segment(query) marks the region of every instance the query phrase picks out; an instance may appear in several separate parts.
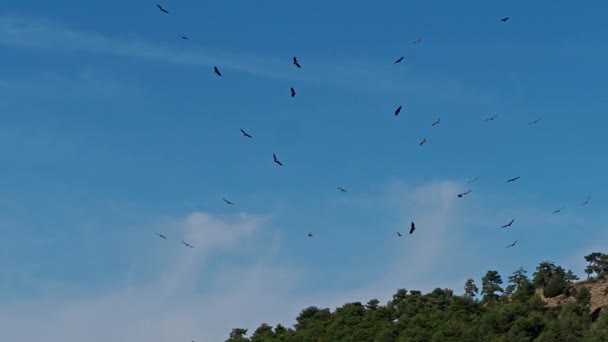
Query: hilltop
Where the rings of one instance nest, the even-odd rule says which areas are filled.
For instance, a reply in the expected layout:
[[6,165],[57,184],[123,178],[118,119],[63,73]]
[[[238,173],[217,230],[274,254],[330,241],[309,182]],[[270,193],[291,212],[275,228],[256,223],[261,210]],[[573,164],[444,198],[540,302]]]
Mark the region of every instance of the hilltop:
[[527,271],[521,267],[510,275],[505,286],[501,276],[496,270],[489,270],[483,277],[479,288],[473,279],[468,279],[464,285],[464,295],[454,295],[453,290],[437,288],[432,292],[424,294],[415,290],[398,289],[386,305],[380,305],[379,300],[373,299],[364,304],[359,302],[347,303],[333,311],[327,308],[309,307],[300,312],[293,327],[261,325],[247,338],[248,329],[234,328],[226,342],[270,342],[347,341],[351,342],[432,341],[442,342],[489,341],[538,341],[543,342],[608,341],[608,305],[608,254],[595,252],[584,257],[589,264],[585,270],[588,279],[581,280],[570,271],[549,261],[540,262],[531,278],[527,276]]

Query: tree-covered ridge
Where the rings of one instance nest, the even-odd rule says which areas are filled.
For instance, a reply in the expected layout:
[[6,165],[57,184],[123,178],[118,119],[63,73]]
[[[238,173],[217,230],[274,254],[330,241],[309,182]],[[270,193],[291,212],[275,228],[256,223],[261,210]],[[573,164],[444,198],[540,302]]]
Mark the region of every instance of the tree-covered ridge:
[[348,303],[333,311],[312,306],[305,309],[299,314],[293,327],[260,325],[249,338],[247,329],[233,329],[227,342],[278,342],[282,341],[307,342],[348,342],[435,341],[439,342],[494,341],[543,341],[547,342],[608,341],[608,311],[600,309],[608,303],[608,254],[594,253],[584,257],[589,264],[585,271],[588,279],[579,283],[576,275],[550,261],[540,262],[530,279],[525,269],[520,268],[511,274],[505,283],[498,271],[490,270],[484,275],[479,285],[471,278],[465,282],[463,296],[454,295],[452,290],[438,288],[427,294],[414,290],[399,289],[385,306],[374,298],[365,304],[358,302]]

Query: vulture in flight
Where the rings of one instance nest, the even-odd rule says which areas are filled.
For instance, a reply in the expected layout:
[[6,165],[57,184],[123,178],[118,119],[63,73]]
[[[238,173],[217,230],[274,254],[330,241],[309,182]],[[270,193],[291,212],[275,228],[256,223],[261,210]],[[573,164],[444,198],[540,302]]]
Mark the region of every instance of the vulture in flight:
[[587,205],[589,202],[591,197],[589,196],[588,196],[584,203],[581,205],[583,206]]
[[225,204],[232,205],[236,205],[236,204],[224,198],[223,197],[223,201],[227,203]]
[[221,72],[219,70],[215,65],[214,67],[214,73],[218,75],[218,76],[222,76]]
[[512,182],[517,180],[521,177],[519,175],[518,177],[512,178],[507,180],[506,182]]
[[339,187],[337,187],[340,192],[347,192],[346,189],[343,188],[338,186]]
[[393,63],[396,64],[402,62],[402,60],[405,58],[403,56],[399,58]]
[[457,196],[461,198],[472,192],[472,190],[469,190],[463,193],[458,194]]
[[281,166],[283,166],[283,165],[277,157],[276,154],[273,153],[273,158],[275,163]]
[[154,233],[157,235],[162,238],[166,240],[166,237],[163,235],[159,233]]
[[157,6],[161,12],[163,12],[169,14],[169,12],[161,6],[158,4],[157,5]]
[[562,209],[561,207],[560,209],[558,209],[554,211],[553,210],[553,214],[560,213]]
[[308,237],[313,237],[313,234],[312,233],[308,233]]
[[506,18],[499,19],[503,22],[507,22],[505,21],[509,20],[509,17],[504,17]]
[[252,136],[242,129],[240,129],[240,130],[243,135],[244,136],[250,138],[252,138]]
[[417,44],[415,43],[419,43],[422,41],[420,40],[422,39],[418,38],[412,43]]
[[506,228],[511,226],[514,222],[514,219],[512,219],[509,223],[502,226],[502,228]]
[[490,121],[492,121],[498,117],[500,115],[494,115],[494,116],[487,118],[484,120],[485,122]]
[[181,39],[184,40],[189,40],[189,37],[185,36],[181,36]]
[[400,237],[403,235],[399,232],[397,232],[397,235]]
[[182,240],[180,241],[186,246],[191,248],[195,248],[194,247],[187,243]]
[[474,182],[480,178],[480,176],[478,176],[473,179],[467,182],[467,184],[470,184]]
[[528,123],[529,125],[536,124],[543,118],[539,118],[535,120]]
[[517,242],[517,241],[516,239],[513,243],[505,247],[507,248],[515,246]]
[[421,146],[426,143],[426,138],[423,138],[421,142],[418,144]]
[[409,233],[410,234],[411,234],[415,231],[416,227],[415,229],[415,223],[413,222],[411,222],[411,227]]
[[292,87],[290,87],[291,93],[291,97],[295,97],[296,93],[295,89]]
[[440,118],[437,118],[432,124],[432,126],[435,126],[439,124],[440,122]]
[[296,57],[294,55],[293,59],[293,63],[297,68],[301,68],[301,66],[298,61]]
[[402,107],[403,106],[399,106],[395,111],[394,114],[395,116],[399,115],[400,111],[401,113]]

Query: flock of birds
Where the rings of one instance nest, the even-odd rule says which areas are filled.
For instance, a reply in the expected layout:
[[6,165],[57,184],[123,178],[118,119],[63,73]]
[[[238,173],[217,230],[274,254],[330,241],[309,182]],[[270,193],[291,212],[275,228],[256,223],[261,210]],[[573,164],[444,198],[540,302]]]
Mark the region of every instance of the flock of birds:
[[[299,69],[302,67],[297,57],[292,57],[292,64]],[[283,166],[283,163],[279,159],[275,153],[273,153],[273,162],[279,166]],[[240,131],[243,136],[253,140],[253,136],[241,128]],[[410,236],[416,230],[416,226],[414,222],[411,222],[409,232]],[[221,78],[222,74],[218,67],[214,65],[213,72]],[[159,4],[157,4],[158,9],[165,14],[170,14],[170,12]],[[484,122],[493,121],[499,117],[499,115],[495,115],[484,119]],[[401,105],[394,110],[394,115],[397,116],[401,113],[403,106]],[[466,190],[468,191],[456,195],[457,197],[462,198],[472,192],[472,190]],[[502,226],[502,228],[508,228],[512,226],[515,221],[514,217],[510,222]],[[401,56],[394,61],[394,64],[398,64],[404,61],[405,56]],[[507,183],[514,182],[521,178],[517,176],[506,180]],[[528,123],[528,125],[538,124],[542,118],[538,118]],[[296,96],[296,90],[292,87],[290,87],[290,93],[292,98]],[[439,125],[442,119],[438,118],[432,123],[432,127]],[[225,198],[222,200],[228,205],[235,205],[237,204]],[[588,195],[582,206],[586,206],[592,198]],[[518,240],[516,240],[504,248],[514,247],[517,244]],[[478,180],[481,176],[478,176],[466,183],[471,184]],[[194,248],[194,247],[181,239],[182,244],[190,248]],[[427,142],[426,138],[423,138],[418,145],[422,146]],[[337,189],[341,192],[348,192],[345,188],[338,186]],[[499,20],[504,23],[508,21],[510,17],[504,17]],[[421,43],[421,39],[417,38],[411,43],[416,44]],[[181,35],[181,40],[189,40],[190,38],[185,35]],[[167,238],[163,234],[155,233],[157,235],[161,238],[166,240]],[[553,211],[553,214],[560,213],[563,208]],[[309,232],[307,236],[310,237],[314,237],[313,233]],[[397,236],[403,236],[401,232],[397,231]]]

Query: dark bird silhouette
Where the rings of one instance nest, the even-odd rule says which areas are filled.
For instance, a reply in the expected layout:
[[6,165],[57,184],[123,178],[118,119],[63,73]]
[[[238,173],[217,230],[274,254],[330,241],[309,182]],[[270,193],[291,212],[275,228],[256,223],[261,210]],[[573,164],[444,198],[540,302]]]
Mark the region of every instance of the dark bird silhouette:
[[397,235],[400,237],[403,235],[399,232],[397,232]]
[[399,115],[400,111],[401,113],[402,107],[403,106],[399,106],[395,111],[394,114],[395,116]]
[[154,233],[157,235],[162,238],[166,240],[166,237],[163,235],[159,233]]
[[469,190],[463,193],[458,194],[457,196],[461,198],[472,192],[472,190]]
[[529,125],[536,124],[543,118],[539,118],[535,120],[528,123]]
[[157,5],[157,6],[161,12],[163,12],[167,14],[169,14],[169,12],[161,6],[158,4]]
[[516,245],[518,241],[516,239],[513,243],[505,247],[508,248],[512,247]]
[[474,182],[480,178],[480,176],[478,176],[473,179],[467,182],[467,184],[470,184]]
[[293,59],[293,63],[297,68],[301,68],[301,66],[298,61],[296,57],[294,55]]
[[509,20],[509,17],[504,17],[506,18],[499,19],[503,22],[507,22],[505,21]]
[[313,237],[313,234],[312,233],[308,233],[308,237]]
[[413,222],[411,222],[411,227],[409,231],[409,234],[411,234],[415,231],[416,227],[415,229],[415,223]]
[[435,126],[439,124],[440,122],[440,118],[437,118],[432,124],[432,126]]
[[236,204],[224,198],[223,197],[223,201],[227,203],[225,204],[232,205],[236,205]]
[[502,228],[506,228],[511,226],[514,222],[514,219],[513,219],[507,224],[502,226]]
[[395,64],[399,63],[403,61],[404,57],[403,56],[399,58],[393,63]]
[[499,115],[495,115],[489,118],[487,118],[483,121],[487,122],[488,121],[492,121],[498,117],[499,117]]
[[582,206],[586,206],[589,202],[591,197],[589,195],[587,198],[582,205]]
[[560,209],[558,209],[554,211],[553,210],[553,214],[560,213],[562,209],[561,207]]
[[189,37],[185,36],[181,36],[181,39],[184,40],[189,40]]
[[291,97],[295,97],[296,93],[295,89],[292,87],[290,87],[291,93]]
[[422,39],[418,38],[412,43],[416,43],[414,44],[419,43],[422,41],[420,40]]
[[421,146],[426,143],[426,138],[423,138],[421,142],[418,144]]
[[517,180],[521,177],[519,175],[518,177],[512,178],[507,180],[506,182],[512,182]]
[[273,153],[273,159],[275,163],[281,166],[283,166],[283,165],[279,160],[276,155],[276,154]]
[[219,70],[215,65],[214,67],[214,73],[218,75],[218,76],[222,76],[221,72]]
[[343,188],[338,186],[339,187],[337,187],[339,191],[343,192],[347,192],[347,190]]
[[187,243],[182,240],[180,241],[186,246],[191,248],[195,248],[193,246]]
[[240,129],[241,132],[245,137],[252,138],[252,136],[242,129]]

